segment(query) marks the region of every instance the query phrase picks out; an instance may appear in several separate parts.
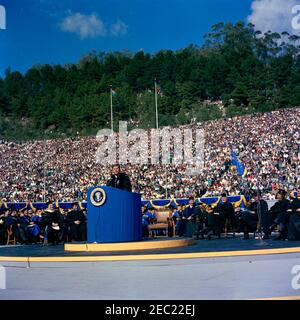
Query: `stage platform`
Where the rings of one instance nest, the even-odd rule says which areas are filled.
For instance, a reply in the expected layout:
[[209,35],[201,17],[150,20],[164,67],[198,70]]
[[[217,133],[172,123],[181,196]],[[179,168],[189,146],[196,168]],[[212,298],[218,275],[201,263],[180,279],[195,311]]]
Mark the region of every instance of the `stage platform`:
[[[76,243],[54,246],[32,245],[0,246],[0,261],[33,262],[78,262],[101,261],[151,260],[207,258],[246,256],[261,255],[268,255],[292,253],[300,253],[300,241],[295,242],[285,241],[276,241],[270,240],[264,241],[253,239],[247,240],[243,240],[241,235],[235,239],[230,238],[226,239],[196,240],[185,238],[157,238],[154,240],[147,240],[140,242],[140,245],[149,247],[147,249],[133,248],[138,245],[131,242],[131,247],[124,244],[110,244],[115,246],[110,249],[107,243],[105,250],[100,252],[95,252],[94,244],[87,245],[86,243]],[[87,248],[90,250],[76,251],[66,251],[65,248],[75,248]],[[169,245],[174,241],[173,246]]]
[[142,250],[161,249],[165,249],[182,247],[192,245],[194,244],[194,239],[190,238],[173,238],[169,239],[157,238],[135,242],[113,243],[85,243],[79,244],[69,243],[64,245],[65,251],[78,252],[112,252],[129,251]]

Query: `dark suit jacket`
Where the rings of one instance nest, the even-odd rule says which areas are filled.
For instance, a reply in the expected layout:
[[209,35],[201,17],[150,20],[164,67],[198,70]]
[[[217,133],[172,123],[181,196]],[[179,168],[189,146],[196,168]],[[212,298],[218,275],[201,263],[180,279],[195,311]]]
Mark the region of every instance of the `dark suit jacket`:
[[109,179],[106,185],[110,187],[117,188],[123,190],[125,190],[131,192],[132,190],[130,180],[127,174],[122,172],[117,175],[112,175],[110,181]]

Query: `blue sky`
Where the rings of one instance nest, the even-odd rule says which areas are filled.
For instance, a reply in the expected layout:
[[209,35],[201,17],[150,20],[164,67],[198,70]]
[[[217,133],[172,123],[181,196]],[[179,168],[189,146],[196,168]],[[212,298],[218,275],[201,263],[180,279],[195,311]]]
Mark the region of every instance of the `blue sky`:
[[[203,35],[210,30],[211,25],[221,21],[228,22],[235,22],[241,20],[247,22],[251,13],[260,24],[260,15],[265,16],[262,11],[270,7],[270,1],[281,8],[280,1],[292,5],[295,0],[152,0],[9,0],[0,0],[0,4],[6,8],[6,30],[0,30],[0,75],[3,76],[6,67],[24,72],[34,64],[54,64],[75,63],[85,54],[94,49],[98,51],[117,51],[126,49],[134,52],[142,49],[147,52],[154,53],[161,49],[180,49],[191,43],[200,45],[203,40]],[[254,6],[263,3],[267,5],[262,8]]]

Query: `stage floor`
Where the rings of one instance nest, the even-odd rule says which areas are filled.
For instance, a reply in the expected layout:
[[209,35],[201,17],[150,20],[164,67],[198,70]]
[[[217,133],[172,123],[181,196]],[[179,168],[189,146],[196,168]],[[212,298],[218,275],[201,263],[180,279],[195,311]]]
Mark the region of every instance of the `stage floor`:
[[[102,257],[113,257],[130,255],[133,256],[174,255],[174,259],[177,254],[189,254],[192,259],[193,254],[210,253],[214,256],[214,253],[224,252],[226,256],[230,256],[231,252],[233,253],[241,251],[253,251],[250,255],[254,254],[257,250],[271,250],[276,252],[277,248],[279,254],[282,249],[293,250],[290,252],[296,252],[300,251],[300,241],[293,242],[291,241],[278,241],[270,240],[262,241],[255,239],[243,240],[242,235],[238,235],[235,239],[231,238],[224,239],[200,240],[195,240],[193,245],[171,248],[157,249],[118,251],[96,252],[73,252],[64,250],[64,245],[60,245],[54,246],[50,245],[46,246],[40,245],[20,245],[0,246],[0,261],[7,261],[5,257],[16,257],[89,257],[93,256]],[[166,241],[181,238],[166,238],[156,238],[156,241]],[[198,258],[202,256],[194,256]]]
[[[46,247],[39,245],[7,246],[0,247],[0,263],[6,270],[7,290],[0,290],[0,299],[32,299],[36,300],[45,299],[102,299],[106,300],[139,299],[156,300],[169,299],[173,300],[196,299],[300,299],[300,291],[292,288],[293,269],[300,262],[300,242],[278,241],[269,240],[264,242],[253,239],[244,241],[240,235],[237,239],[196,240],[194,245],[184,247],[163,249],[114,252],[66,252],[63,245]],[[151,278],[151,285],[147,282]]]
[[[252,255],[253,251],[251,242],[243,245],[243,249],[248,248],[249,256],[232,256],[212,258],[175,259],[120,261],[120,256],[110,256],[108,261],[94,262],[32,262],[28,265],[24,262],[0,262],[6,271],[6,290],[0,290],[0,299],[38,300],[43,299],[66,300],[87,299],[120,300],[126,299],[135,300],[147,299],[153,301],[168,299],[182,301],[186,299],[192,300],[203,299],[300,299],[300,291],[293,288],[292,283],[295,274],[291,273],[295,266],[299,265],[300,253]],[[234,245],[231,240],[213,241],[209,244],[199,241],[193,248],[185,247],[189,250],[222,250],[225,244],[227,250],[237,248],[239,240]],[[38,256],[47,253],[53,257],[60,255],[71,255],[63,251],[63,246],[44,248],[39,248],[35,246],[27,246],[25,251]],[[5,248],[6,254],[20,254],[22,250],[18,246],[9,250]],[[283,243],[277,243],[270,248],[281,250]],[[183,249],[171,249],[173,255],[177,256]],[[146,255],[138,254],[134,257],[145,257]],[[111,260],[112,257],[117,257],[118,261]],[[300,244],[294,243],[291,249]],[[226,251],[231,254],[238,251]],[[84,258],[89,258],[87,252]]]

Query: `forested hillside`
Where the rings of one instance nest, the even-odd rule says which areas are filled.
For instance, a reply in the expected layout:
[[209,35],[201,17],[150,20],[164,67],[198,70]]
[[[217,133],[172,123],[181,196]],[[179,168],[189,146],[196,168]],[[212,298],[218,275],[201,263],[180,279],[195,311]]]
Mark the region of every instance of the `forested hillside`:
[[154,80],[156,78],[160,88],[158,99],[159,125],[170,125],[187,123],[194,119],[202,121],[260,111],[265,111],[300,105],[300,70],[299,41],[300,37],[286,33],[279,34],[270,32],[263,35],[254,29],[253,25],[219,23],[213,26],[211,32],[207,34],[202,46],[191,45],[178,51],[164,50],[151,54],[141,51],[136,53],[126,52],[91,52],[80,60],[78,64],[60,65],[33,65],[25,74],[7,69],[4,78],[0,80],[0,137],[7,139],[29,139],[50,136],[70,136],[78,134],[95,134],[97,130],[110,125],[110,85],[117,94],[113,99],[115,121],[116,127],[119,120],[128,120],[132,126],[147,127],[155,127]]

